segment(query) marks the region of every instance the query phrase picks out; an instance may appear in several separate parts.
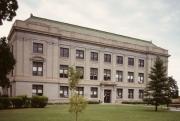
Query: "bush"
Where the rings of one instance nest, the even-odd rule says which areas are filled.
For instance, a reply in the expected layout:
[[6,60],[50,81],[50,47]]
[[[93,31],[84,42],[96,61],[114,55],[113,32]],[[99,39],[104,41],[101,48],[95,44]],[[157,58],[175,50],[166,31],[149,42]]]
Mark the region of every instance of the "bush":
[[44,96],[33,96],[31,100],[31,106],[34,108],[43,108],[47,105],[48,101],[48,98]]
[[10,98],[13,108],[22,108],[23,106],[23,98],[21,97],[12,97]]
[[22,98],[23,107],[26,108],[30,107],[31,105],[31,98],[29,98],[25,95],[20,95],[22,96],[16,96]]
[[136,101],[132,102],[128,101],[123,101],[122,104],[145,104],[145,102]]
[[98,101],[88,101],[88,104],[100,104],[102,102]]
[[6,109],[10,107],[11,106],[11,102],[9,98],[7,97],[0,97],[0,109]]

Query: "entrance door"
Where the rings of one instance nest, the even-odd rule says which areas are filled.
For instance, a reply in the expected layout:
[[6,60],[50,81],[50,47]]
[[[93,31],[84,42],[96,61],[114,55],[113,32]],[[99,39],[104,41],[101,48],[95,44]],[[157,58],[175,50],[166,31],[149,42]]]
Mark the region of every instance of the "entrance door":
[[111,103],[111,90],[104,90],[104,103]]

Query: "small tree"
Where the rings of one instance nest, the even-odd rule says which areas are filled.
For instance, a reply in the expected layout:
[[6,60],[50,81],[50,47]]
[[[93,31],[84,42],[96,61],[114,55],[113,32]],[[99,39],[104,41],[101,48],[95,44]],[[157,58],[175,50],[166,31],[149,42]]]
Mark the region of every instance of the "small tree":
[[176,80],[172,78],[174,77],[168,77],[167,90],[166,94],[167,92],[167,98],[166,103],[168,108],[169,104],[170,102],[171,104],[171,100],[174,98],[178,98],[178,86],[176,81],[174,81]]
[[151,80],[147,85],[146,89],[144,90],[146,90],[146,94],[144,95],[146,95],[145,100],[149,101],[150,103],[151,101],[151,104],[155,105],[155,111],[157,111],[160,104],[164,104],[166,99],[167,99],[167,92],[166,94],[167,86],[167,77],[166,68],[163,64],[163,61],[158,57],[157,57],[154,65],[151,69],[151,73],[150,71],[149,77]]
[[0,0],[0,25],[4,24],[3,23],[2,21],[4,20],[11,21],[13,21],[11,20],[15,17],[13,16],[16,16],[16,10],[18,9],[18,5],[17,0]]
[[83,96],[78,95],[76,91],[77,86],[80,80],[81,73],[80,72],[75,70],[74,68],[70,67],[69,70],[69,85],[71,92],[70,102],[70,106],[69,110],[70,112],[74,112],[75,113],[75,117],[76,121],[78,121],[78,116],[79,112],[82,112],[85,108],[87,104],[87,103]]
[[8,44],[5,42],[7,41],[5,37],[1,38],[0,39],[0,86],[2,87],[3,91],[3,95],[7,95],[7,88],[9,87],[10,81],[9,83],[9,78],[7,76],[13,69],[15,64],[15,60],[13,54],[10,50],[10,48]]

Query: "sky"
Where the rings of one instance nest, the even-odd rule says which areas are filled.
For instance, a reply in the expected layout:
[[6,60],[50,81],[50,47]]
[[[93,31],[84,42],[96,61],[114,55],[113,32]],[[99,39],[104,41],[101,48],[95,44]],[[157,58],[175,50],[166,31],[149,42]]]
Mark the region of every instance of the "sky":
[[173,78],[177,81],[180,89],[180,0],[18,0],[19,8],[17,12],[17,16],[13,20],[12,22],[4,22],[3,26],[0,26],[0,36],[7,36],[13,23],[15,19],[23,20],[27,19],[31,13],[35,16],[51,19],[59,21],[96,29],[110,32],[118,34],[151,41],[158,46],[159,46],[168,50],[170,55],[169,60],[169,64],[168,68],[169,76],[173,76]]

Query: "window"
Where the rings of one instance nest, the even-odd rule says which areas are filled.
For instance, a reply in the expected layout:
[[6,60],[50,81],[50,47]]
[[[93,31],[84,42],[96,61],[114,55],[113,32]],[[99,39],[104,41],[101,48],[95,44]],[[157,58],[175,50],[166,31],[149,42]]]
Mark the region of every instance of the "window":
[[144,73],[139,73],[138,76],[138,83],[142,84],[143,82],[144,84]]
[[43,44],[39,43],[33,43],[33,53],[43,53]]
[[134,89],[128,89],[128,98],[133,99],[134,97]]
[[116,63],[119,64],[123,64],[123,56],[117,56],[116,59]]
[[68,66],[66,65],[60,65],[60,67],[59,74],[60,78],[68,78]]
[[60,56],[63,57],[69,57],[69,48],[65,48],[61,47],[60,50]]
[[123,80],[123,72],[121,71],[116,71],[116,81],[118,82],[122,82]]
[[68,90],[68,86],[60,86],[60,97],[64,98],[68,98],[69,92]]
[[77,90],[77,94],[83,96],[84,94],[84,87],[77,87],[76,92]]
[[91,60],[94,61],[98,61],[98,53],[96,52],[91,52]]
[[104,54],[104,62],[106,62],[110,63],[111,61],[111,54]]
[[82,50],[76,50],[76,58],[79,59],[84,59],[84,51]]
[[139,90],[139,99],[143,99],[144,95],[144,90]]
[[139,64],[138,62],[139,67],[144,67],[144,60],[143,59],[139,59]]
[[76,70],[79,71],[81,75],[80,74],[80,79],[83,79],[84,77],[84,67],[76,66]]
[[108,69],[104,69],[104,80],[106,81],[111,80],[111,70]]
[[98,69],[96,68],[90,68],[90,79],[93,80],[97,80],[98,78]]
[[43,85],[37,85],[33,84],[32,87],[32,96],[42,96],[43,94]]
[[117,89],[117,100],[119,98],[123,98],[123,89]]
[[98,88],[96,87],[91,87],[91,98],[97,98],[98,96]]
[[128,65],[133,66],[134,66],[134,58],[128,58]]
[[43,76],[43,62],[38,62],[34,61],[33,63],[33,67],[32,70],[33,76]]
[[134,81],[134,73],[132,72],[128,72],[128,82],[133,83]]

